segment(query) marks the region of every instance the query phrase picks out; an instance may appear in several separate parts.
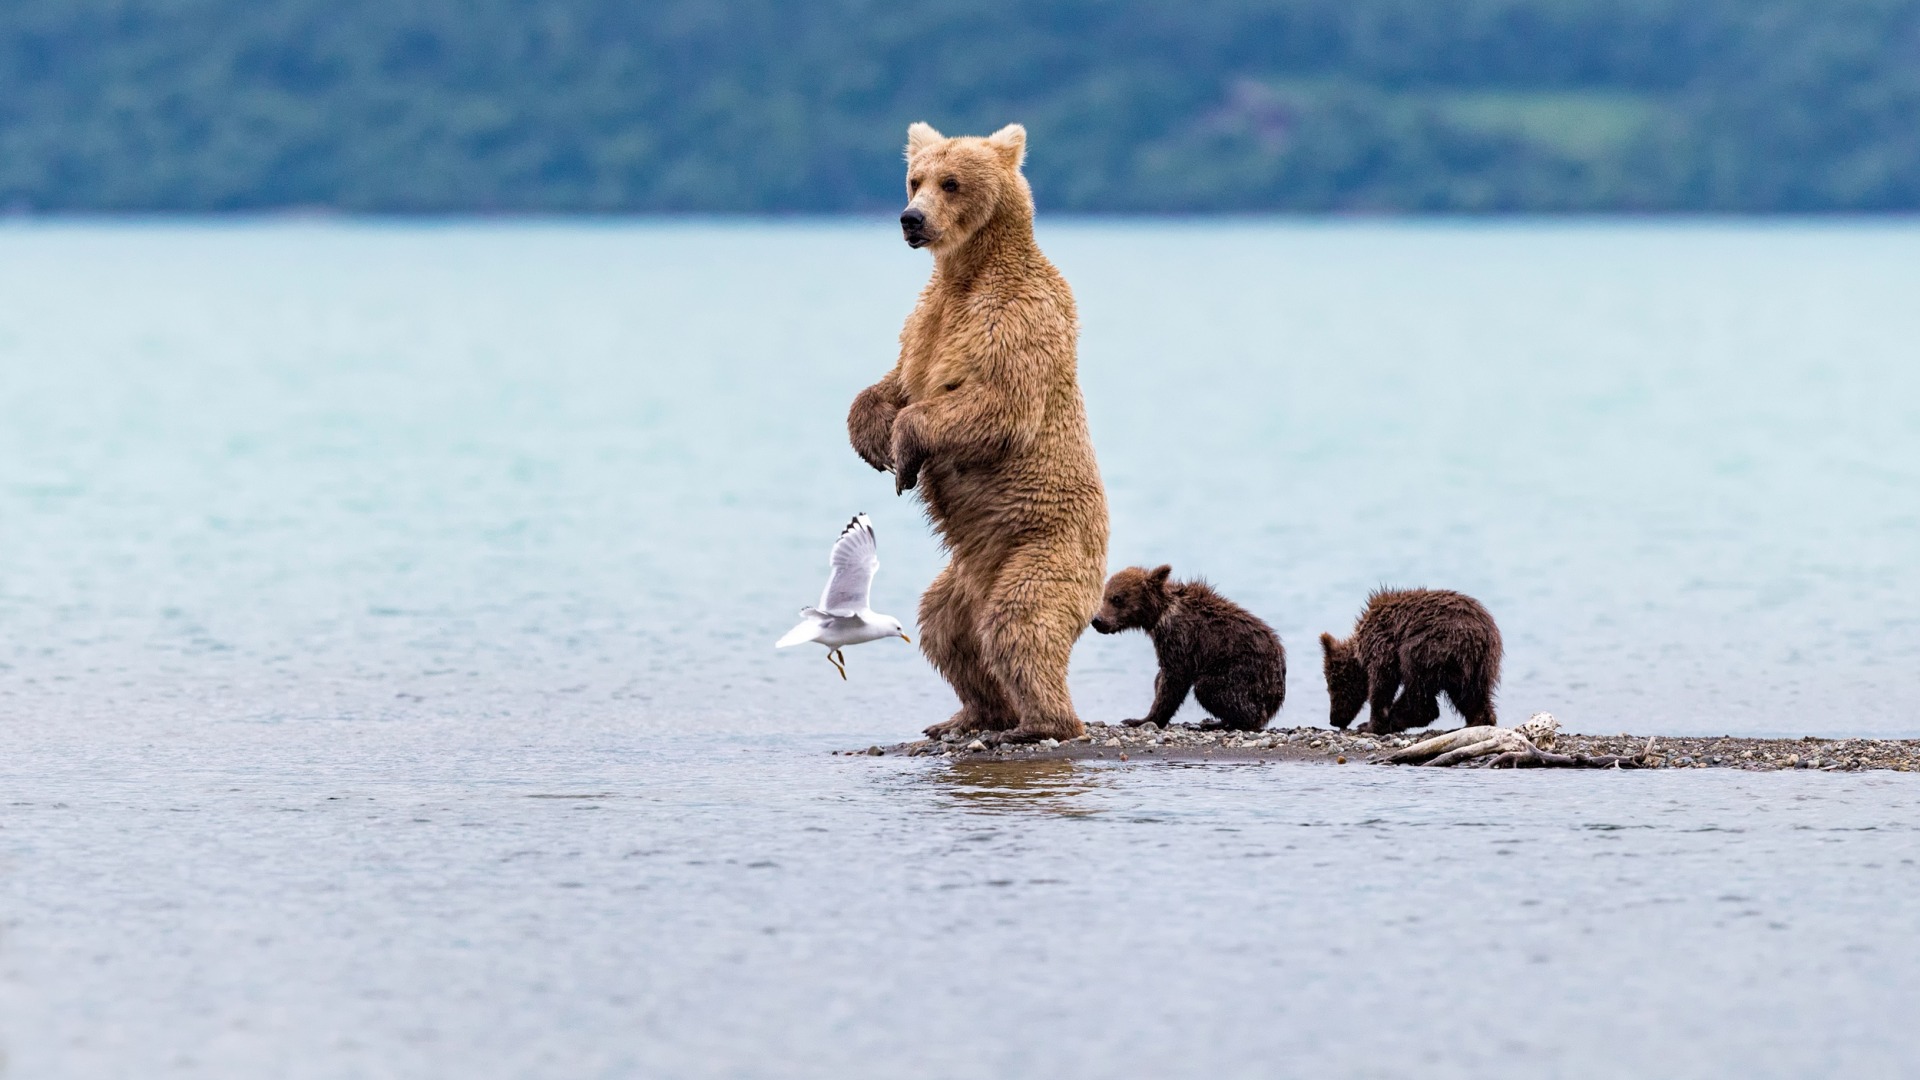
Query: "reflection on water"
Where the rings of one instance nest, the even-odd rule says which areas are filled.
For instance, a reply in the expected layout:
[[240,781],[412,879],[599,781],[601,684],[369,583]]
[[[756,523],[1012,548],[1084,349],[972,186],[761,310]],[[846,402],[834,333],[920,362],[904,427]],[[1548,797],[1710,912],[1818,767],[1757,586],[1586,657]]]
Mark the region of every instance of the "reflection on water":
[[1061,816],[1090,816],[1098,811],[1085,798],[1108,785],[1111,768],[1064,760],[1045,761],[965,762],[932,766],[916,776],[916,782],[933,786],[949,807],[988,814],[1033,813]]

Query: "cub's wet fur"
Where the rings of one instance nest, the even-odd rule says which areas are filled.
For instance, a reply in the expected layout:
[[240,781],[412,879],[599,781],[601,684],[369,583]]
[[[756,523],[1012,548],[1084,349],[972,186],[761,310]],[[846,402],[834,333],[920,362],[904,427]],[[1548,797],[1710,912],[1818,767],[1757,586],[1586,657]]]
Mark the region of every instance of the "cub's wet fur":
[[1125,721],[1126,725],[1168,724],[1190,691],[1218,723],[1210,726],[1249,731],[1262,730],[1283,704],[1285,693],[1285,652],[1280,638],[1268,624],[1220,594],[1204,581],[1170,581],[1171,566],[1163,565],[1151,571],[1133,566],[1115,573],[1106,583],[1102,604],[1091,625],[1098,633],[1111,634],[1131,629],[1145,630],[1152,638],[1160,666],[1153,703],[1145,717]]
[[1370,721],[1362,730],[1381,734],[1428,726],[1439,717],[1438,695],[1444,692],[1469,726],[1496,724],[1493,699],[1499,679],[1503,645],[1494,619],[1478,601],[1454,591],[1419,589],[1379,590],[1372,593],[1351,637],[1343,641],[1321,634],[1325,675],[1331,702],[1330,723],[1337,728],[1347,728],[1363,704],[1370,705]]

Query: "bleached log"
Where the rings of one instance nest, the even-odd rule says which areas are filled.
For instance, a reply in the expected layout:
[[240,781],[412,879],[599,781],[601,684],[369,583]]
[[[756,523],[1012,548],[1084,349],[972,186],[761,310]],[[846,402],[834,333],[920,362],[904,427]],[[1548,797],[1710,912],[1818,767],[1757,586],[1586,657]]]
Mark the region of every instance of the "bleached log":
[[1387,760],[1394,763],[1410,763],[1417,764],[1456,751],[1470,748],[1482,742],[1496,738],[1502,731],[1512,735],[1512,730],[1488,726],[1463,728],[1426,739],[1391,754]]
[[1523,735],[1513,729],[1491,728],[1491,735],[1440,755],[1425,763],[1429,767],[1448,767],[1474,758],[1492,755],[1511,756],[1515,754],[1541,754]]

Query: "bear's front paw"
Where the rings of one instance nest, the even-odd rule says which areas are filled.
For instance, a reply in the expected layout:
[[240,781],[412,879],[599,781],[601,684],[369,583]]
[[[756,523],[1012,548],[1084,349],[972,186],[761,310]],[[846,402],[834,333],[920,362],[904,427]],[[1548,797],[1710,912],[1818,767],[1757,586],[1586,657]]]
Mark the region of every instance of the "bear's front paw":
[[892,403],[885,400],[870,387],[858,397],[849,413],[848,424],[850,443],[858,455],[877,471],[887,471],[892,465],[891,449],[894,419],[898,410]]
[[1121,721],[1123,725],[1130,728],[1135,728],[1144,726],[1155,723],[1155,722],[1147,718],[1136,718]]
[[919,434],[919,414],[909,409],[901,412],[894,422],[891,455],[891,463],[894,471],[897,495],[916,487],[919,474],[928,457]]

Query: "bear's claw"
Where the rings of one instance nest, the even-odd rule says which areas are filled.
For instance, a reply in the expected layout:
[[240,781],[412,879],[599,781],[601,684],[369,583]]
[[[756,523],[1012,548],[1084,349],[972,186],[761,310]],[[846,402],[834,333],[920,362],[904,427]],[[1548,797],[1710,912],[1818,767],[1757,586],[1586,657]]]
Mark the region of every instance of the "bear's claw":
[[904,494],[907,490],[915,488],[921,463],[918,459],[902,463],[895,473],[896,495]]
[[964,709],[947,720],[930,726],[924,729],[923,734],[932,740],[941,740],[948,736],[961,738],[969,736],[986,729],[986,725],[973,717]]
[[1075,733],[1035,728],[1016,727],[1012,729],[979,733],[978,738],[989,747],[1013,744],[1035,743],[1047,739],[1052,739],[1065,742],[1077,737]]

